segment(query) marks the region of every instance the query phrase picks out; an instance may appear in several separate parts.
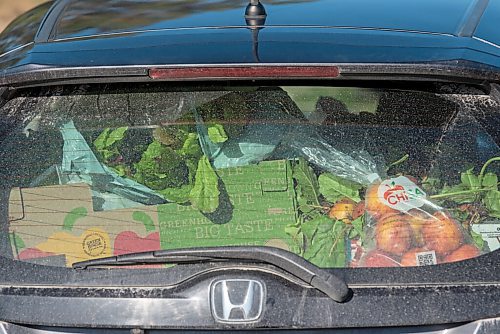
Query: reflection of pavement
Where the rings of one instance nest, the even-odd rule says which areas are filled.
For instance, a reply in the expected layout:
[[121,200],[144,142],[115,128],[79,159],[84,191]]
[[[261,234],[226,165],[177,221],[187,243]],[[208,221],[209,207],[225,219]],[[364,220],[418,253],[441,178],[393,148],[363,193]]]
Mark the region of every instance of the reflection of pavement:
[[18,0],[14,1],[10,0],[0,0],[0,31],[2,31],[14,18],[35,6],[46,1],[47,0]]

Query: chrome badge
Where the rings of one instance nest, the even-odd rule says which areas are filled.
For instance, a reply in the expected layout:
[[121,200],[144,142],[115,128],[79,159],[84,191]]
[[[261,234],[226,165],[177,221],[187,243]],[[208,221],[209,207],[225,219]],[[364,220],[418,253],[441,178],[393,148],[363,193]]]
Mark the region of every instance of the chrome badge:
[[212,283],[210,294],[212,313],[216,322],[227,323],[244,323],[255,322],[261,317],[263,310],[265,298],[265,290],[263,284],[257,280],[239,279],[230,279],[226,280],[219,280]]

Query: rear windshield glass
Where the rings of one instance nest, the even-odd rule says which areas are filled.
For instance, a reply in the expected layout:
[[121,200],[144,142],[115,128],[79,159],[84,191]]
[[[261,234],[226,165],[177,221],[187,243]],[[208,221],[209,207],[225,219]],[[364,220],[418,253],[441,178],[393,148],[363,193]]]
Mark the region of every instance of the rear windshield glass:
[[320,267],[397,267],[431,265],[468,259],[499,249],[500,211],[500,191],[499,105],[485,94],[441,94],[391,89],[303,86],[202,87],[142,86],[135,89],[112,86],[74,86],[24,92],[6,102],[1,110],[0,126],[1,255],[16,260],[54,266],[69,267],[76,262],[115,255],[163,249],[249,245],[277,247],[296,253]]

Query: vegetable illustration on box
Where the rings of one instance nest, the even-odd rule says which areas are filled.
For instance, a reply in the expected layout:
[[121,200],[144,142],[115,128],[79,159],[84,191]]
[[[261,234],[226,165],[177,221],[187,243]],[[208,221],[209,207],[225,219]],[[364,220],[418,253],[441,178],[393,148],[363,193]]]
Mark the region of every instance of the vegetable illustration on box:
[[114,244],[113,255],[121,255],[129,253],[146,251],[159,250],[160,248],[160,243],[159,232],[152,232],[156,230],[155,225],[151,217],[146,213],[139,211],[135,211],[133,214],[133,219],[143,223],[147,232],[150,233],[146,237],[142,238],[134,231],[125,231],[118,234],[115,239]]
[[[10,206],[10,229],[14,252],[20,260],[35,261],[39,259],[64,256],[66,265],[70,266],[75,262],[114,255],[119,255],[139,251],[160,249],[159,235],[156,208],[147,207],[131,209],[123,209],[95,212],[92,207],[92,199],[90,187],[84,184],[67,185],[20,189],[11,191]],[[61,199],[54,202],[54,198]]]

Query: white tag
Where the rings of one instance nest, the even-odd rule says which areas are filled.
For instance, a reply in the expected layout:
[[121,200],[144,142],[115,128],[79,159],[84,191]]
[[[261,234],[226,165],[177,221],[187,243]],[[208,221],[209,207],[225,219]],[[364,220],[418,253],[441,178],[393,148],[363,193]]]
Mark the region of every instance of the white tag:
[[500,224],[492,223],[482,223],[480,224],[476,224],[472,225],[472,230],[475,232],[480,234],[484,241],[486,241],[491,252],[496,250],[500,248]]
[[406,212],[412,209],[422,207],[426,202],[426,193],[414,183],[406,177],[402,176],[385,180],[379,186],[377,194],[380,202],[398,211]]
[[433,265],[437,264],[437,260],[436,256],[435,251],[428,251],[424,252],[420,252],[415,254],[416,256],[416,260],[417,266],[422,266]]

